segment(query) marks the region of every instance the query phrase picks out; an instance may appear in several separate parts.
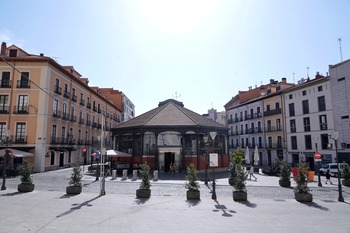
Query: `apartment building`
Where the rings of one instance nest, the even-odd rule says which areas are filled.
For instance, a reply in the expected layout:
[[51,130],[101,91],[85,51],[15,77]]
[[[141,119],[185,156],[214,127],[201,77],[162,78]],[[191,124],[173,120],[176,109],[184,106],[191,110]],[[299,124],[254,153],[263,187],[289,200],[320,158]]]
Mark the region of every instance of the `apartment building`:
[[[83,77],[71,66],[62,66],[52,59],[43,54],[37,55],[30,54],[14,45],[8,46],[3,42],[1,46],[0,63],[0,134],[2,141],[0,148],[8,147],[32,153],[34,156],[29,158],[34,164],[34,171],[39,172],[66,167],[76,163],[90,162],[92,152],[100,149],[101,141],[107,147],[113,144],[110,129],[117,126],[120,122],[122,117],[121,109],[103,96],[96,90],[88,86],[89,80]],[[12,158],[10,165],[20,162],[21,158]],[[100,135],[104,135],[103,140]]]
[[[344,161],[344,160],[350,163],[350,99],[350,60],[347,60],[340,63],[334,65],[330,65],[329,68],[330,79],[332,100],[333,109],[334,125],[334,130],[340,134],[337,139],[339,152],[339,158],[340,162]],[[336,148],[334,144],[333,149]]]
[[283,94],[285,117],[285,126],[288,160],[288,161],[294,165],[303,160],[308,162],[311,169],[314,170],[314,154],[316,151],[321,152],[323,163],[328,163],[334,161],[335,157],[335,150],[331,148],[333,143],[329,138],[329,134],[334,131],[333,116],[334,105],[332,108],[331,84],[329,77],[325,77],[317,73],[314,79],[303,80],[297,85],[284,91]]
[[123,122],[131,119],[135,117],[135,106],[129,98],[121,91],[115,90],[112,88],[100,88],[96,87],[99,91],[100,94],[109,100],[114,104],[120,109],[122,110],[122,117],[121,121]]
[[247,91],[241,91],[225,105],[227,116],[228,127],[230,128],[229,135],[229,145],[231,150],[238,148],[236,147],[244,148],[248,147],[250,151],[251,162],[252,161],[254,149],[257,145],[259,153],[259,161],[260,165],[270,165],[278,157],[282,158],[284,153],[283,142],[283,121],[282,110],[281,91],[287,88],[294,86],[294,84],[287,83],[287,81],[284,77],[281,82],[271,79],[269,84],[263,85],[259,87],[251,88]]

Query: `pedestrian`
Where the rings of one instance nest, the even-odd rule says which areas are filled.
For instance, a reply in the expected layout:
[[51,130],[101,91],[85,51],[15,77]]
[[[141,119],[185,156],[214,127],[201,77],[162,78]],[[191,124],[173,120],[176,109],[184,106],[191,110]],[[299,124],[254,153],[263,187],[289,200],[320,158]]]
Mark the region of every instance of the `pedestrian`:
[[330,179],[331,175],[329,168],[326,173],[326,179],[325,183],[326,185],[329,180],[330,184],[332,184],[332,183]]
[[250,181],[252,176],[253,177],[255,178],[255,181],[257,181],[257,177],[255,177],[254,172],[254,168],[255,167],[251,166],[249,172],[249,179]]

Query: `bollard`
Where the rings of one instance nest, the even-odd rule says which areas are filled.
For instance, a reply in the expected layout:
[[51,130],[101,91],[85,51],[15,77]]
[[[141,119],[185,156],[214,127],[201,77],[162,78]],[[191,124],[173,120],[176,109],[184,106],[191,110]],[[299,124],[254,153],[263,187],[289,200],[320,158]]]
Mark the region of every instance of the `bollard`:
[[112,180],[118,179],[117,178],[117,171],[116,170],[112,170]]
[[127,169],[124,169],[123,171],[123,175],[122,180],[126,180],[127,178]]
[[153,175],[153,181],[158,181],[158,170],[154,170]]
[[137,176],[138,172],[137,170],[133,170],[133,172],[132,181],[136,181],[137,180]]

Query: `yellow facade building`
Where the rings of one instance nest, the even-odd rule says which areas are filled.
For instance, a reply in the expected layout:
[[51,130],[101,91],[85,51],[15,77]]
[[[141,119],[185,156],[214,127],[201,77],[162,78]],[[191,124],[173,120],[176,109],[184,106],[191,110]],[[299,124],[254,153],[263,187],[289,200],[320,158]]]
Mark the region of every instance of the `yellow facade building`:
[[[93,152],[100,150],[101,139],[105,147],[112,147],[112,136],[109,130],[119,124],[123,115],[120,108],[99,92],[99,88],[92,88],[88,86],[89,80],[83,77],[71,66],[62,66],[52,59],[43,54],[37,55],[30,54],[14,45],[8,46],[3,42],[1,46],[0,63],[0,131],[1,140],[0,149],[11,148],[32,153],[33,157],[28,157],[34,165],[34,171],[39,172],[61,168],[70,166],[75,163],[89,163]],[[12,156],[10,163],[14,170],[16,163],[21,163],[21,156]],[[99,136],[104,129],[104,140]]]

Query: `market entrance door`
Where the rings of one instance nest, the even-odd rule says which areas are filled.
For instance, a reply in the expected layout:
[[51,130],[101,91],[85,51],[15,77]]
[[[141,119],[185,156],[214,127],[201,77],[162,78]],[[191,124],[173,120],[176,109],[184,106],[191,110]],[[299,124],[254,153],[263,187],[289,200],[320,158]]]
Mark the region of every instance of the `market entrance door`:
[[164,155],[165,159],[164,157],[164,172],[169,172],[170,166],[171,163],[175,162],[175,153],[171,152],[165,152]]

